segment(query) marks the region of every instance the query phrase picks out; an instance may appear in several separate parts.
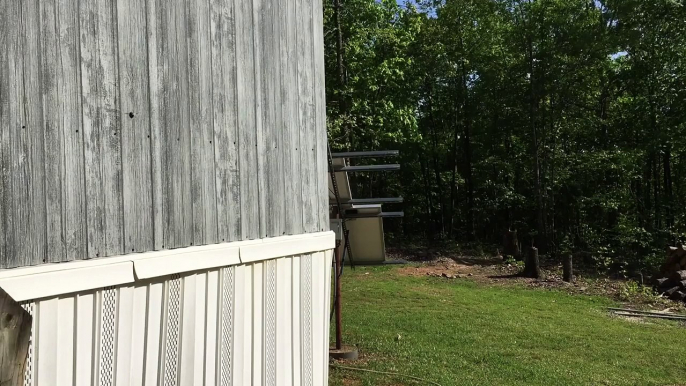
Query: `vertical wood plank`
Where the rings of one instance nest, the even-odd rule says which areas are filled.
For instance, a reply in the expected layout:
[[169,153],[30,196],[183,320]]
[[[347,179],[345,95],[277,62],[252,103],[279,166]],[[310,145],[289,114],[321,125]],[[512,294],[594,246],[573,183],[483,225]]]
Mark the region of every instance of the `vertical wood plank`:
[[148,284],[148,306],[145,314],[147,319],[146,322],[145,351],[145,364],[144,385],[149,386],[153,386],[158,384],[160,364],[160,354],[162,338],[162,329],[163,317],[162,312],[164,283],[160,282]]
[[253,75],[254,79],[255,104],[254,102],[255,113],[256,157],[257,162],[256,167],[253,171],[257,181],[257,193],[259,229],[258,236],[260,238],[268,237],[267,219],[269,210],[267,206],[268,188],[267,141],[267,126],[268,122],[265,122],[265,115],[267,111],[264,95],[263,88],[266,81],[265,76],[264,69],[267,64],[263,54],[266,44],[264,37],[264,27],[267,23],[265,16],[266,8],[271,6],[272,1],[266,0],[252,0],[253,6],[252,27],[253,31],[254,69]]
[[313,85],[314,86],[313,64],[312,11],[312,0],[298,0],[297,35],[299,115],[302,190],[303,204],[302,210],[303,220],[303,230],[308,233],[317,231],[318,193],[316,175],[316,158],[315,139],[316,133],[314,129],[315,120]]
[[19,244],[24,265],[33,265],[42,263],[46,257],[46,234],[45,229],[46,223],[44,138],[43,133],[43,110],[41,100],[41,89],[40,68],[37,64],[41,60],[40,39],[40,13],[38,1],[32,0],[21,2],[22,8],[23,29],[24,73],[24,97],[22,101],[25,105],[25,128],[21,130],[25,139],[25,146],[22,153],[26,163],[26,177],[25,192],[18,198],[25,208],[26,216],[21,221],[28,228],[25,234],[20,235]]
[[166,25],[163,18],[163,14],[158,9],[159,0],[146,0],[147,11],[146,20],[147,27],[148,61],[150,109],[150,133],[151,141],[152,203],[153,249],[159,250],[164,248],[165,234],[163,206],[164,196],[162,177],[163,165],[162,152],[165,148],[164,141],[165,104],[163,99],[164,91],[165,68],[164,55],[166,51],[166,40],[161,38],[166,36]]
[[115,34],[116,28],[111,0],[80,1],[81,39],[81,84],[83,91],[83,117],[87,219],[88,229],[88,258],[124,254],[123,237],[123,199],[122,195],[120,114],[117,113],[118,75]]
[[257,175],[258,171],[258,158],[257,154],[258,140],[257,133],[258,105],[256,96],[255,61],[254,51],[256,39],[253,35],[254,31],[253,18],[253,0],[235,0],[236,61],[237,65],[237,97],[239,156],[240,195],[241,239],[255,239],[260,237],[260,213],[258,195],[259,187]]
[[285,222],[285,208],[288,204],[285,194],[285,170],[282,153],[287,150],[284,145],[285,129],[283,114],[283,107],[284,101],[281,88],[281,79],[285,74],[282,69],[280,57],[281,53],[281,34],[286,32],[286,28],[281,26],[281,14],[288,12],[283,1],[272,2],[271,23],[271,33],[268,41],[271,45],[269,62],[270,66],[269,77],[269,94],[271,98],[270,116],[272,121],[270,129],[270,150],[268,154],[269,176],[269,204],[270,210],[268,214],[269,225],[271,235],[277,236],[286,235]]
[[65,225],[66,260],[83,259],[87,257],[87,224],[85,194],[85,167],[83,141],[81,97],[80,50],[79,33],[80,27],[77,3],[72,1],[66,2],[58,1],[56,4],[59,54],[57,59],[59,63],[57,76],[59,110],[55,113],[59,116],[64,142],[63,152],[64,162],[63,191],[62,195],[64,212],[62,220]]
[[157,0],[156,9],[157,13],[155,30],[157,34],[156,39],[158,71],[157,93],[159,102],[160,136],[160,181],[162,185],[161,202],[163,238],[162,248],[177,248],[191,245],[193,233],[193,208],[191,198],[191,148],[188,59],[187,20],[185,0]]
[[283,128],[281,121],[280,69],[279,2],[255,0],[256,16],[256,47],[258,51],[256,63],[256,85],[258,97],[258,112],[261,122],[257,127],[258,133],[258,176],[260,199],[260,211],[261,237],[273,237],[284,234],[283,225],[285,213],[283,170],[280,154],[282,146]]
[[124,216],[124,244],[126,252],[138,252],[152,250],[153,242],[151,159],[147,48],[147,39],[146,4],[137,0],[117,0],[117,7],[119,88],[120,98],[118,111],[121,122],[122,161]]
[[17,245],[19,234],[27,231],[26,227],[21,225],[20,220],[24,218],[24,208],[16,208],[17,204],[22,205],[17,200],[17,196],[25,194],[25,186],[24,161],[20,153],[23,147],[22,131],[26,124],[23,99],[24,79],[23,73],[24,61],[22,49],[22,11],[20,2],[10,2],[5,9],[8,34],[5,47],[7,58],[5,63],[7,74],[7,100],[1,103],[9,105],[6,109],[7,131],[3,132],[3,185],[4,195],[3,208],[6,224],[4,228],[6,266],[15,267],[24,263],[21,249]]
[[8,149],[10,125],[9,116],[9,54],[8,52],[10,28],[9,13],[9,7],[3,7],[3,11],[0,14],[0,206],[0,267],[9,267],[9,256],[6,251],[7,207],[6,205],[9,198],[9,190],[8,181],[9,175],[5,167],[7,164],[9,156]]
[[238,144],[236,92],[236,35],[234,15],[234,0],[211,0],[211,43],[212,59],[211,63],[214,139],[215,151],[218,224],[218,239],[223,242],[239,240],[241,236],[241,225],[240,176],[238,166]]
[[215,165],[212,88],[212,49],[210,41],[210,5],[209,0],[187,0],[188,26],[187,34],[188,44],[188,55],[190,110],[191,148],[191,193],[193,216],[193,245],[203,245],[217,242],[217,211]]
[[3,231],[4,245],[2,267],[11,267],[31,265],[42,262],[45,257],[45,219],[43,141],[42,131],[43,121],[40,97],[40,75],[37,67],[33,63],[39,62],[39,24],[38,5],[34,0],[24,2],[13,2],[5,6],[3,14],[7,35],[3,37],[3,57],[0,65],[3,73],[0,86],[3,90],[2,111],[4,125],[2,135],[2,179]]
[[76,333],[75,348],[75,380],[74,385],[79,386],[88,386],[92,384],[95,353],[93,351],[94,345],[96,322],[96,298],[93,292],[76,295],[76,314],[75,329]]
[[283,173],[286,177],[284,181],[285,189],[284,193],[289,202],[285,207],[285,232],[290,235],[302,233],[303,209],[302,204],[303,200],[301,179],[300,138],[300,131],[298,103],[297,29],[296,17],[298,0],[285,0],[286,5],[282,8],[281,15],[280,45],[281,77],[282,116],[284,141],[282,151],[284,169]]
[[316,135],[316,183],[317,187],[316,194],[318,206],[318,217],[319,231],[329,230],[328,170],[327,149],[328,137],[327,133],[326,110],[325,70],[324,49],[323,0],[313,0],[313,43],[314,73],[314,89],[315,111],[314,128]]
[[44,126],[45,150],[46,192],[47,262],[58,262],[66,260],[66,239],[64,218],[66,209],[63,197],[64,193],[63,182],[65,174],[65,160],[63,155],[64,143],[64,134],[62,130],[60,98],[58,84],[59,60],[57,18],[55,0],[45,0],[39,2],[41,17],[41,54],[40,68],[42,83],[42,95]]
[[292,338],[293,330],[293,304],[292,291],[293,275],[291,258],[281,258],[276,261],[277,267],[277,300],[276,304],[277,308],[276,313],[277,326],[276,337],[276,346],[277,350],[276,357],[276,384],[279,386],[293,386],[293,380]]

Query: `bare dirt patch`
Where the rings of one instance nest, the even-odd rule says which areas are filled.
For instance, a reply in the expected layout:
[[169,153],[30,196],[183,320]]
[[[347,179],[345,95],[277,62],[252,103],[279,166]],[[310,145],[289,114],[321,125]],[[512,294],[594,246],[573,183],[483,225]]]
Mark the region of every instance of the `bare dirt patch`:
[[420,277],[433,277],[448,280],[469,280],[488,285],[508,286],[518,285],[545,290],[560,290],[573,294],[581,295],[604,296],[623,303],[626,307],[635,307],[641,309],[664,309],[668,307],[677,312],[686,310],[686,308],[665,298],[643,293],[633,293],[627,290],[629,281],[625,279],[586,275],[579,272],[572,283],[567,283],[562,280],[562,268],[560,264],[552,263],[544,264],[542,269],[543,277],[539,279],[526,278],[519,275],[523,267],[504,263],[502,257],[473,257],[441,252],[433,250],[429,251],[405,250],[393,249],[393,258],[399,258],[415,263],[412,265],[399,268],[396,273],[403,276]]

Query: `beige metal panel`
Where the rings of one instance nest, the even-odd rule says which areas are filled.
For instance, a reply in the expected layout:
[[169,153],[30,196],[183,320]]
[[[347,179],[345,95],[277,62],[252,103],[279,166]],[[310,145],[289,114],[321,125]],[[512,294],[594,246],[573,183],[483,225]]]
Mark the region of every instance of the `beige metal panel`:
[[[329,300],[332,250],[230,267],[223,267],[126,284],[99,290],[93,290],[26,302],[25,307],[34,317],[34,321],[26,383],[34,386],[77,385],[228,385],[243,386],[260,379],[264,385],[324,385],[328,360]],[[293,264],[302,260],[306,262],[302,270]],[[296,359],[292,353],[303,353]],[[293,320],[302,321],[297,327]]]
[[[385,247],[383,225],[383,219],[379,217],[371,218],[352,219],[347,221],[349,232],[350,243],[355,264],[382,264],[385,260]],[[381,212],[381,205],[366,205],[362,206],[353,206],[361,214],[377,214]]]

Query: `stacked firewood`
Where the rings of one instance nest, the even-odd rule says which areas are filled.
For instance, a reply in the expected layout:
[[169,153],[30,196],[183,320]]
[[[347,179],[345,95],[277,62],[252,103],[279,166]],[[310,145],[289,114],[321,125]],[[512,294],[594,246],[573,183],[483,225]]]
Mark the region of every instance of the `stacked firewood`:
[[667,252],[667,258],[655,280],[654,284],[658,292],[666,297],[676,301],[686,301],[686,248],[682,247],[670,247]]

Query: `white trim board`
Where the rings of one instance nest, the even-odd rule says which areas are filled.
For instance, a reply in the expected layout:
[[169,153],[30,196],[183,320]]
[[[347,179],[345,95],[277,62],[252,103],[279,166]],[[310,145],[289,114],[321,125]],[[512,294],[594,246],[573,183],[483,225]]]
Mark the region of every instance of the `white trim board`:
[[334,249],[336,237],[332,231],[315,233],[217,244],[143,253],[82,261],[41,265],[41,266],[0,270],[0,287],[4,290],[16,301],[26,301],[112,286],[132,283],[141,280],[170,275],[249,263]]

